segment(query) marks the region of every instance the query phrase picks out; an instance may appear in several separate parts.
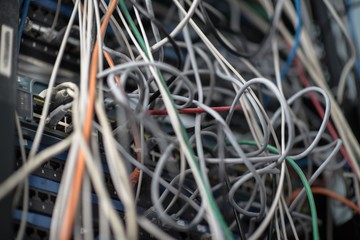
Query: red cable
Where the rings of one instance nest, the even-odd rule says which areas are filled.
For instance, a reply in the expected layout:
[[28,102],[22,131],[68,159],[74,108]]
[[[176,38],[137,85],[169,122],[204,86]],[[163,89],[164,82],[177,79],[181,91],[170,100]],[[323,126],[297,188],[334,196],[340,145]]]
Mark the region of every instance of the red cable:
[[[200,108],[189,108],[185,109],[182,109],[178,110],[178,113],[181,114],[188,114],[201,113],[206,112],[204,109]],[[166,115],[168,114],[167,110],[147,110],[148,114],[153,115]],[[212,107],[210,108],[218,112],[225,111],[229,111],[231,107],[232,106],[226,106],[222,107]],[[243,108],[239,106],[237,106],[236,105],[235,110],[240,110]]]
[[[309,87],[310,85],[307,79],[300,63],[297,58],[296,56],[294,60],[295,65],[298,71],[300,80],[304,86],[305,87]],[[314,105],[314,106],[319,114],[323,119],[324,116],[324,110],[319,102],[316,98],[314,94],[310,92],[309,94],[310,98]],[[327,126],[328,131],[329,129],[330,134],[335,140],[339,139],[339,138],[334,127],[330,121],[328,121]],[[341,146],[340,150],[342,154],[347,161],[351,168],[354,173],[356,173],[348,155],[344,147],[342,146]]]

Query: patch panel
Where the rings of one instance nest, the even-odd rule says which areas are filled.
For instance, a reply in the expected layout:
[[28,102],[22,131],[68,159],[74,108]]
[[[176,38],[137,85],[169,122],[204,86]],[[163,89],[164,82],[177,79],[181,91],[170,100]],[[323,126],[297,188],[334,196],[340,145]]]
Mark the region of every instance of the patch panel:
[[[60,182],[65,164],[64,160],[62,160],[55,158],[53,158],[48,160],[37,169],[33,172],[33,175],[43,177],[47,179],[52,180],[58,182]],[[19,168],[22,164],[21,156],[19,151],[16,152],[17,157],[16,164]]]
[[[60,40],[55,37],[62,33],[61,32],[68,20],[68,16],[61,13],[57,20],[55,28],[51,31],[51,27],[54,19],[55,10],[48,8],[46,4],[41,4],[41,1],[31,1],[30,3],[27,20],[26,20],[23,34],[21,40],[21,45],[20,54],[29,57],[33,59],[40,60],[46,63],[54,63],[57,55],[60,44]],[[78,35],[77,31],[73,31],[73,41],[70,41],[67,47],[61,67],[74,72],[79,71],[80,60],[79,43],[76,36]]]
[[[48,160],[32,173],[29,177],[29,183],[30,187],[29,194],[29,211],[33,213],[51,217],[54,206],[59,185],[67,156],[66,151]],[[124,207],[119,200],[111,179],[107,165],[103,162],[104,177],[105,183],[115,209],[119,212],[120,216],[123,216]],[[143,212],[152,205],[148,198],[150,181],[144,180],[142,193],[140,194],[138,210],[139,212]],[[200,224],[194,227],[193,232],[187,234],[192,235],[200,234],[204,237],[204,233],[209,232],[209,228],[205,225]],[[94,212],[94,224],[97,224],[98,199],[94,191],[91,196],[91,200],[93,204]],[[185,219],[179,220],[179,224],[187,224],[194,216],[194,214],[190,212],[184,215]],[[27,153],[32,145],[29,134],[25,142],[25,147]],[[20,152],[17,146],[16,157],[17,155],[17,167],[21,166]],[[55,142],[58,140],[49,134],[47,138],[53,140],[50,142]],[[190,179],[185,179],[187,185],[191,187],[192,180]],[[172,211],[175,211],[181,207],[176,204],[172,207]],[[168,202],[172,199],[169,195],[164,202]],[[48,146],[42,144],[39,149],[44,149]],[[170,175],[166,174],[166,169],[165,172],[164,178],[170,178]],[[24,133],[31,132],[29,129],[23,129]],[[182,238],[183,233],[179,233],[179,238]],[[151,165],[147,166],[151,169],[155,168]],[[165,191],[164,187],[160,186],[162,191]],[[19,145],[18,139],[16,145]],[[145,236],[147,233],[141,233]],[[44,143],[48,142],[46,139]]]
[[[51,180],[59,183],[61,180],[62,174],[64,170],[67,153],[64,153],[60,155],[52,158],[48,160],[32,173],[32,175],[44,178],[45,179]],[[104,162],[102,165],[104,170],[104,174],[105,182],[106,186],[111,197],[115,199],[118,199],[114,186],[111,179],[107,165]],[[19,147],[17,147],[16,154],[16,163],[17,167],[21,167],[22,163]],[[28,153],[32,145],[32,141],[26,139],[26,153]],[[41,149],[46,148],[42,144]],[[18,146],[18,141],[17,144]]]
[[56,194],[51,192],[31,187],[29,190],[29,211],[44,214],[50,216],[52,215],[53,210],[56,199]]
[[[30,227],[28,228],[34,230],[27,230],[27,236],[32,239],[31,236],[38,235],[37,228],[42,228],[38,231],[45,234],[44,235],[49,233],[43,229],[49,229],[51,223],[51,219],[52,211],[54,207],[56,199],[56,195],[60,185],[56,182],[40,177],[29,175],[29,184],[30,188],[29,193],[29,211],[28,222],[30,226],[34,226],[34,229]],[[191,232],[184,234],[191,236],[198,236],[203,234],[209,232],[208,226],[199,224],[195,226]],[[99,202],[98,203],[98,198],[94,192],[91,196],[91,200],[93,204],[94,222],[95,227],[98,223],[97,221],[98,217],[97,211]],[[115,209],[117,210],[121,217],[124,217],[124,207],[122,203],[118,200],[112,199],[112,203]],[[14,212],[14,220],[20,220],[22,212],[20,208]],[[142,236],[146,239],[152,239],[150,235],[149,235],[142,231]],[[178,222],[183,225],[189,222],[185,220],[179,219]],[[140,212],[144,212],[146,209],[139,207],[136,209]],[[154,217],[156,218],[156,214]]]
[[[45,228],[29,223],[28,222],[25,231],[24,240],[44,240],[49,239],[49,229],[47,228]],[[20,224],[20,221],[18,220],[17,219],[14,223],[14,228],[15,232],[17,232],[19,228]],[[21,215],[21,211],[19,210],[17,215]]]

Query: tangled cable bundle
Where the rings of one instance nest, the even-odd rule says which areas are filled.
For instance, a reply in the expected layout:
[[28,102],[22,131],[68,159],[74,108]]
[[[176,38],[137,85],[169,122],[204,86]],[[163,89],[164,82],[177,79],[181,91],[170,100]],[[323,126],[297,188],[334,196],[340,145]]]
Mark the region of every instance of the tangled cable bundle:
[[[61,44],[46,91],[40,93],[45,102],[29,155],[23,154],[24,163],[13,175],[0,185],[0,198],[22,183],[27,186],[27,176],[53,156],[64,151],[68,153],[52,216],[50,239],[69,239],[80,234],[85,238],[145,239],[149,236],[161,239],[182,238],[190,239],[200,235],[205,239],[302,239],[311,236],[319,240],[319,222],[313,193],[332,195],[320,189],[317,181],[341,171],[350,172],[358,182],[360,172],[357,158],[360,154],[360,146],[340,107],[347,89],[346,80],[355,62],[356,50],[340,17],[328,0],[322,0],[332,16],[337,22],[353,53],[343,68],[336,95],[328,85],[309,25],[304,17],[309,15],[310,8],[298,0],[260,1],[232,1],[174,0],[170,2],[125,0],[109,1],[76,0],[67,26],[64,30]],[[61,61],[69,38],[75,30],[79,38],[80,60],[79,84],[69,82],[58,85],[56,81]],[[39,152],[40,141],[49,126],[64,116],[71,109],[71,129],[61,141]],[[58,110],[49,109],[53,98],[61,93],[71,101],[60,103]],[[90,200],[93,191],[98,199],[98,209],[94,209]],[[124,210],[114,208],[114,199],[120,200]],[[359,202],[351,203],[342,200],[357,212]],[[18,237],[23,236],[24,227],[18,231]],[[17,128],[21,140],[21,126]],[[103,171],[104,165],[108,170],[108,174]],[[110,184],[114,192],[108,191]]]

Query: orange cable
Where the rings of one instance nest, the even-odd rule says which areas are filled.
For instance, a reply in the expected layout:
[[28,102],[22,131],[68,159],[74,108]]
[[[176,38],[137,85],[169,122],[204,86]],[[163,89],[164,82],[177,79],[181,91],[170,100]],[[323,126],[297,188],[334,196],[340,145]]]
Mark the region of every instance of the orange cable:
[[[73,183],[62,223],[62,227],[60,232],[59,239],[70,239],[75,215],[79,197],[80,193],[81,185],[83,177],[85,165],[85,156],[83,150],[79,150],[76,167],[75,169]],[[99,51],[97,49],[99,44],[97,39],[95,44],[90,66],[89,85],[89,90],[88,102],[83,130],[83,134],[86,141],[89,141],[91,132],[91,128],[94,111],[95,94],[96,86],[97,63],[99,55]],[[101,36],[103,37],[105,33],[110,17],[116,6],[117,1],[113,0],[107,12],[103,22],[101,26]]]
[[[114,63],[109,53],[105,51],[103,51],[103,53],[111,69],[112,68],[114,67]],[[120,86],[120,81],[119,76],[115,76],[116,81],[118,86]]]
[[[354,210],[356,212],[359,214],[360,214],[360,208],[355,204],[349,200],[343,197],[332,191],[325,188],[319,187],[312,187],[311,190],[313,193],[318,194],[324,195],[335,199],[343,203]],[[302,189],[298,189],[293,192],[291,197],[292,201],[294,200],[301,190]]]

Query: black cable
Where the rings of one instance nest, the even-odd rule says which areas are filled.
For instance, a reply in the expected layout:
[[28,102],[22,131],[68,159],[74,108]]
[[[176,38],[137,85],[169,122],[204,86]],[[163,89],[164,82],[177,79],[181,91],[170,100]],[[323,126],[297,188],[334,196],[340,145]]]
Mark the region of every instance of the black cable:
[[[272,240],[273,238],[274,221],[274,218],[272,218],[268,229],[268,240]],[[277,187],[276,178],[277,177],[273,176],[272,181],[272,200],[275,196]]]
[[[250,53],[240,52],[239,52],[223,40],[221,36],[220,36],[216,27],[211,20],[204,6],[203,5],[203,0],[200,0],[199,5],[200,9],[204,17],[206,25],[210,28],[211,32],[219,43],[224,47],[231,53],[236,56],[241,57],[253,59],[253,58],[260,57],[259,54],[261,54],[269,44],[268,43],[272,36],[276,26],[275,27],[276,20],[275,15],[272,19],[271,22],[271,26],[269,30],[265,35],[265,36],[260,44],[259,43],[260,47],[255,51]],[[228,29],[228,31],[230,31],[236,34],[239,34],[238,38],[243,39],[240,34],[242,33],[236,33],[232,30]]]
[[[229,177],[226,170],[226,166],[224,162],[225,161],[220,161],[219,164],[219,178],[220,182],[224,182],[222,181],[225,180],[226,189],[222,187],[224,199],[225,200],[225,196],[227,197],[230,190],[230,182]],[[218,128],[218,134],[219,138],[218,145],[218,153],[221,160],[225,157],[224,150],[224,142],[221,140],[225,139],[222,129]],[[244,232],[242,228],[240,218],[237,212],[234,207],[233,205],[232,207],[232,211],[234,215],[237,225],[240,235],[241,239],[244,240],[246,239],[245,236]],[[226,202],[226,200],[225,202],[224,200],[224,205]]]
[[[139,5],[136,1],[132,0],[128,1],[133,4],[139,12],[147,18],[156,25],[159,30],[168,38],[170,44],[171,44],[178,59],[177,63],[176,68],[180,70],[183,68],[183,61],[180,49],[173,38],[171,37],[163,25],[156,19],[153,16],[149,15],[147,11]],[[151,104],[154,100],[160,96],[160,91],[158,90],[153,94],[152,94],[149,100],[149,104]],[[176,78],[176,76],[172,76],[167,80],[165,81],[167,86],[169,86],[173,83]]]
[[[244,240],[246,239],[244,232],[241,225],[241,221],[239,216],[234,207],[232,207],[233,215],[234,213],[235,218],[239,231],[241,239]],[[226,186],[228,191],[230,191],[230,182],[228,176],[225,171],[225,180]]]

